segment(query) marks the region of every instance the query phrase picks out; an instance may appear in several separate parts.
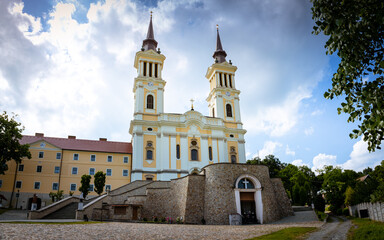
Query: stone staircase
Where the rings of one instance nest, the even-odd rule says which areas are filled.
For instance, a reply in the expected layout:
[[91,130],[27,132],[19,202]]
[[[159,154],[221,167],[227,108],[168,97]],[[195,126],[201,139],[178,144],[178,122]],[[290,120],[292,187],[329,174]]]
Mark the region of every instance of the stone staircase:
[[[78,204],[77,202],[73,202],[58,210],[42,218],[45,219],[75,219],[76,217],[76,211],[78,208]],[[90,201],[88,200],[86,201],[84,201],[84,206],[85,205]]]

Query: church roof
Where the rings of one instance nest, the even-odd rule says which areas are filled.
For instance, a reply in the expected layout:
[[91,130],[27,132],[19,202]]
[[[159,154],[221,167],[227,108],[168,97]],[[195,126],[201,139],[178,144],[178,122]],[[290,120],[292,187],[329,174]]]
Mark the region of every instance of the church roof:
[[152,49],[152,50],[156,51],[157,44],[158,44],[156,40],[154,38],[154,33],[152,21],[152,11],[151,13],[149,27],[148,26],[147,36],[145,40],[143,40],[143,46],[144,50],[148,50]]
[[70,136],[67,138],[45,137],[44,134],[38,134],[38,133],[34,136],[23,135],[20,141],[21,144],[31,144],[42,140],[64,150],[72,150],[87,151],[98,152],[121,153],[132,153],[132,144],[127,142],[121,142],[107,141],[106,139],[94,140],[89,140],[77,139],[73,136]]
[[217,60],[218,63],[221,63],[226,61],[225,57],[227,56],[226,52],[224,51],[222,46],[220,37],[219,33],[218,24],[217,27],[217,35],[216,50],[213,55],[213,58]]

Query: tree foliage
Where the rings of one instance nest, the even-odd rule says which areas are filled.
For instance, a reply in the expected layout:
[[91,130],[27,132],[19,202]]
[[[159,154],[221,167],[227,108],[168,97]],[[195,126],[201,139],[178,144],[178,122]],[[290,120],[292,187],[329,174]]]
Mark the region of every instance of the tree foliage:
[[251,160],[247,160],[247,164],[259,164],[268,166],[269,170],[269,173],[271,178],[279,176],[278,175],[278,174],[280,171],[281,170],[287,166],[287,164],[281,162],[278,158],[273,155],[267,155],[262,161],[259,157],[255,157],[255,158]]
[[9,117],[5,111],[0,116],[0,174],[4,174],[8,169],[7,161],[13,160],[17,163],[21,163],[21,162],[24,157],[31,158],[31,155],[29,151],[29,145],[26,144],[22,145],[20,143],[22,136],[23,127],[21,127],[21,123],[19,123],[15,120],[15,116]]
[[90,186],[91,176],[86,174],[84,174],[83,176],[82,174],[81,181],[81,187],[80,185],[79,191],[82,192],[84,199],[88,195]]
[[323,33],[329,37],[325,45],[327,55],[337,53],[341,60],[337,70],[332,79],[332,87],[324,94],[325,98],[332,99],[338,96],[345,95],[345,100],[338,109],[339,114],[342,112],[349,114],[348,122],[359,122],[358,129],[354,129],[350,135],[351,138],[357,138],[363,134],[363,138],[368,144],[368,151],[374,151],[380,148],[381,142],[384,138],[384,64],[384,2],[381,0],[350,0],[346,1],[334,0],[311,0],[313,4],[312,11],[312,17],[315,21],[314,34],[318,34]]
[[104,189],[106,178],[106,174],[102,171],[98,171],[94,176],[94,190],[99,196],[104,190]]

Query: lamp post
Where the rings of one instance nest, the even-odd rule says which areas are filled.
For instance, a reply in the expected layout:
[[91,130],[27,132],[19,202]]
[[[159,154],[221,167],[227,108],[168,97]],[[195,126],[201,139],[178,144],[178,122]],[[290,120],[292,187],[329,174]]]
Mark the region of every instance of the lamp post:
[[16,197],[16,210],[18,207],[18,201],[20,193],[18,192],[21,190],[17,190]]

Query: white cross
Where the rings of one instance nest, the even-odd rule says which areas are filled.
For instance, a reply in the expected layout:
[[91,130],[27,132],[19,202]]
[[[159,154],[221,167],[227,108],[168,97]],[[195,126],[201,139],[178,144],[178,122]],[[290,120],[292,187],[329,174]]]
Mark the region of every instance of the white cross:
[[191,108],[193,111],[193,102],[196,101],[192,98],[190,99],[191,103]]
[[245,186],[245,189],[248,189],[248,185],[249,181],[246,180],[248,179],[244,179],[243,182]]

